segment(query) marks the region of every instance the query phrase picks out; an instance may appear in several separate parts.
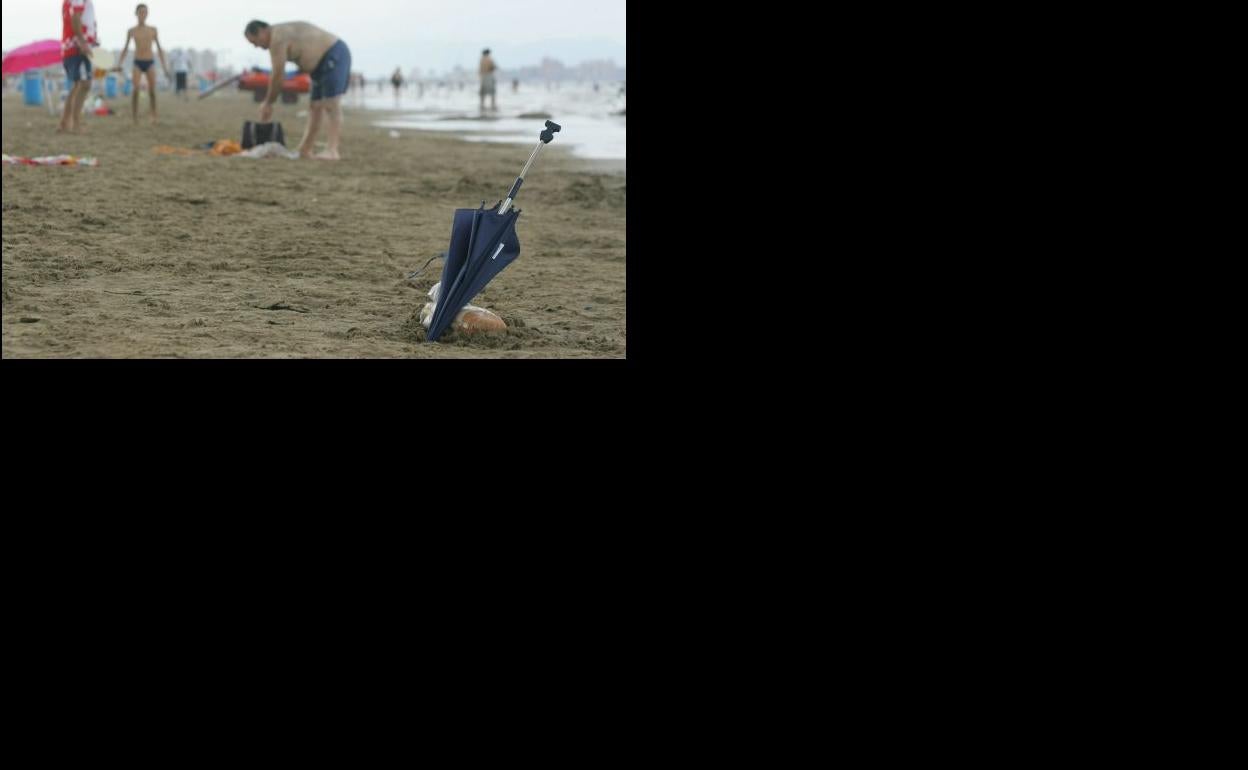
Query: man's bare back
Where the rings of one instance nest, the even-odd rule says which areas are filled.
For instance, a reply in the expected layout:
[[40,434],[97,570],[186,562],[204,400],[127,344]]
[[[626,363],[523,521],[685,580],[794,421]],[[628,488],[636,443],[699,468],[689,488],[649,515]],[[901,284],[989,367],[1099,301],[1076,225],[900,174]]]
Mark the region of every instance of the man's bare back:
[[294,62],[299,69],[311,75],[312,86],[310,94],[307,126],[299,146],[300,157],[313,157],[312,150],[323,116],[328,122],[328,144],[325,151],[314,156],[330,160],[338,160],[342,118],[340,103],[347,86],[351,67],[351,53],[345,42],[332,33],[304,21],[271,24],[254,18],[244,28],[244,37],[252,46],[270,51],[272,69],[267,93],[263,95],[257,115],[259,124],[271,123],[273,106],[280,96],[283,83],[281,76],[287,62]]
[[270,52],[280,49],[284,50],[284,60],[297,64],[302,72],[312,72],[328,50],[338,41],[338,37],[329,32],[307,22],[298,21],[270,25],[271,35]]

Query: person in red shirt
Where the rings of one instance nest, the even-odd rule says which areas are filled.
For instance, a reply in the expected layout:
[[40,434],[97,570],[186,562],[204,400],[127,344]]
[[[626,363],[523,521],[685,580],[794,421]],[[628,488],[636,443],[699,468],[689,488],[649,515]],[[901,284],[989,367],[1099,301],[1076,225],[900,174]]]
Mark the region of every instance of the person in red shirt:
[[90,90],[92,73],[91,48],[99,45],[96,21],[92,0],[63,0],[62,5],[63,30],[61,40],[62,62],[67,75],[72,84],[58,128],[58,132],[84,133],[82,121],[83,106]]

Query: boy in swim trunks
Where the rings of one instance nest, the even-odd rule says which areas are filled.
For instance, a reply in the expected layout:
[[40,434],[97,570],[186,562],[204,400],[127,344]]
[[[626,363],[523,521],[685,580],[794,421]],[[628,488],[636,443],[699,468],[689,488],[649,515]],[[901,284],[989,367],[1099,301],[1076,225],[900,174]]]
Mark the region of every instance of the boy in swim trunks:
[[310,73],[312,83],[308,123],[298,150],[302,158],[313,157],[312,152],[322,118],[326,118],[328,139],[326,150],[314,157],[327,160],[339,160],[342,117],[340,104],[342,94],[346,92],[350,73],[351,53],[344,41],[327,31],[306,22],[298,21],[271,25],[255,19],[245,27],[245,37],[252,45],[271,51],[272,68],[268,92],[259,109],[259,123],[269,123],[272,119],[272,105],[280,96],[286,61],[296,63],[302,71]]
[[139,100],[139,85],[141,74],[146,72],[150,102],[150,118],[153,125],[158,122],[156,99],[155,71],[151,68],[154,63],[151,46],[155,43],[166,78],[170,76],[164,53],[157,36],[157,29],[146,25],[148,10],[146,4],[140,4],[135,8],[139,24],[129,30],[119,61],[123,62],[132,38],[135,43],[132,98],[132,117],[136,124]]

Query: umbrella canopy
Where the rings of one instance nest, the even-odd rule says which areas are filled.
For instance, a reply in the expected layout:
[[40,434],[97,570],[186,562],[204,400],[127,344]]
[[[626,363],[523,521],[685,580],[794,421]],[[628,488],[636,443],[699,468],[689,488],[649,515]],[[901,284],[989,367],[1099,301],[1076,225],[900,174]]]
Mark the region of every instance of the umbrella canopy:
[[28,70],[57,64],[61,63],[61,43],[57,40],[44,40],[28,44],[12,50],[5,55],[0,66],[0,74],[5,75],[18,74]]
[[444,265],[436,307],[430,322],[427,339],[435,342],[457,315],[485,286],[489,281],[519,256],[520,246],[514,229],[520,212],[511,207],[528,170],[540,150],[562,127],[547,120],[539,142],[507,196],[496,209],[486,210],[483,201],[480,209],[457,209],[453,217],[451,240]]
[[519,256],[520,246],[515,231],[515,224],[520,212],[513,209],[501,215],[494,210],[486,210],[483,203],[480,209],[457,209],[454,214],[451,241],[444,265],[436,308],[430,323],[427,340],[435,341],[460,311],[480,292],[489,281]]

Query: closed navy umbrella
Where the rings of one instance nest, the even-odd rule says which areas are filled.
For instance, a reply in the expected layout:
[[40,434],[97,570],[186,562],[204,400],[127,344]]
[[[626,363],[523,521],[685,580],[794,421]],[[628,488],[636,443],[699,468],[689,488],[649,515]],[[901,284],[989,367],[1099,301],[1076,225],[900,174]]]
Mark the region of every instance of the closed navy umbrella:
[[456,209],[453,218],[452,233],[434,311],[427,336],[427,341],[436,341],[456,316],[485,286],[491,279],[519,256],[520,246],[515,231],[515,224],[521,212],[511,207],[527,172],[544,145],[549,143],[562,126],[547,120],[538,143],[506,197],[496,209],[485,209],[484,204],[478,209]]

